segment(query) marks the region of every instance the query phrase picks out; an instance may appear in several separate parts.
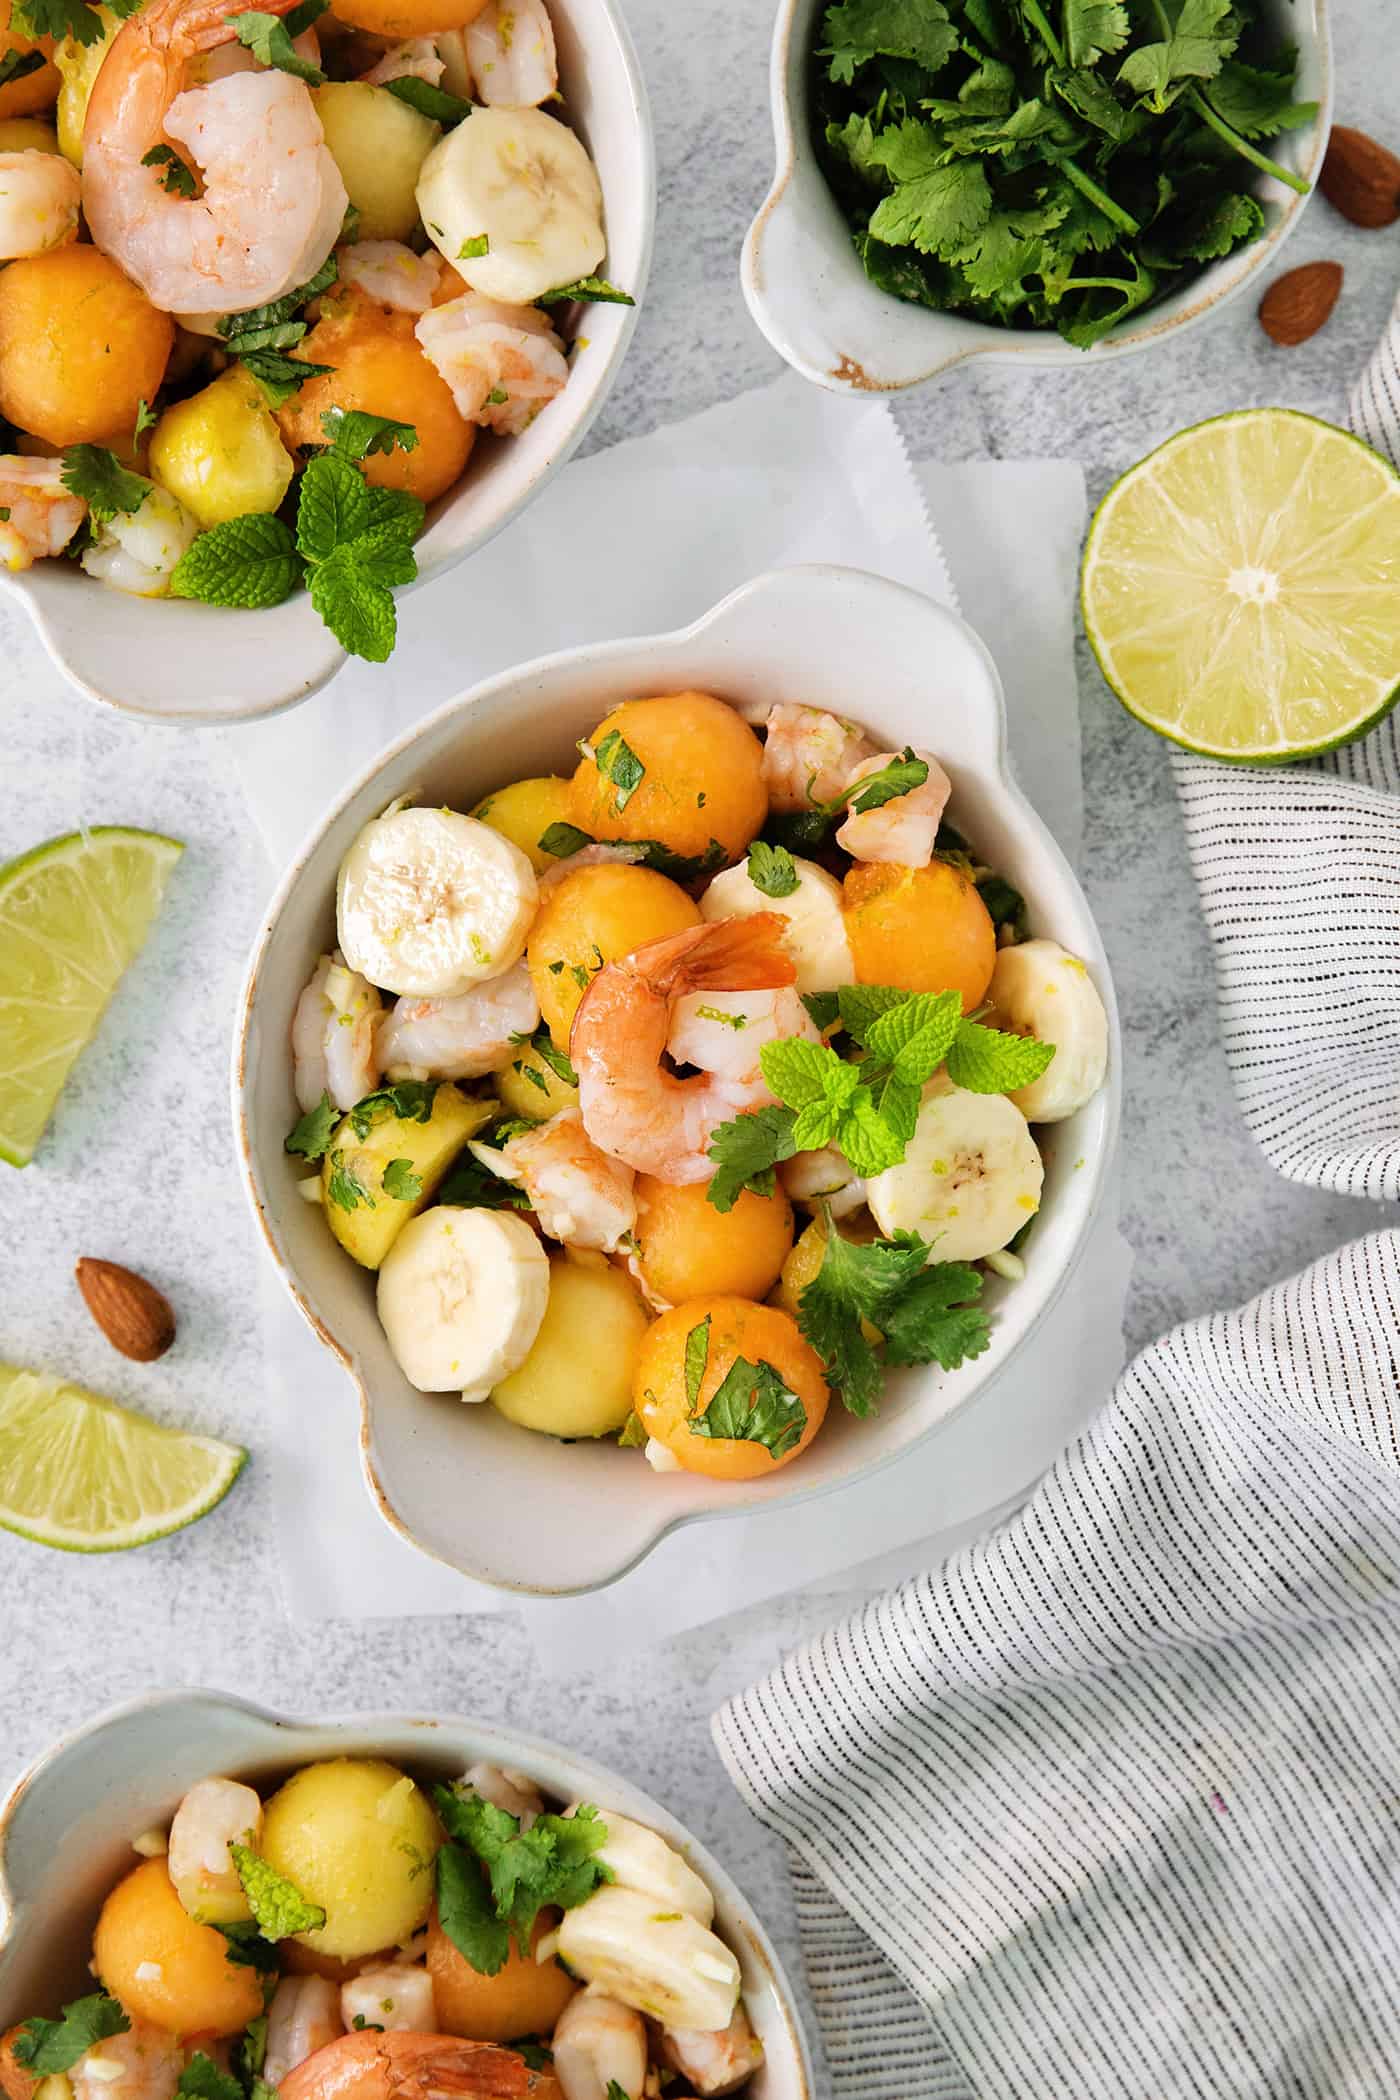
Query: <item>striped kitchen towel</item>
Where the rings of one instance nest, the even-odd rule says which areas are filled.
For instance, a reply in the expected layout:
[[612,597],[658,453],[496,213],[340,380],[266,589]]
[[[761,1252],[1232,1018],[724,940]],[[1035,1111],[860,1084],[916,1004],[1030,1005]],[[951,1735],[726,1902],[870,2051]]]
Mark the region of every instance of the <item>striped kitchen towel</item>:
[[[715,1740],[738,1789],[792,1851],[795,1907],[836,2100],[1398,2100],[1400,2073],[1400,1232],[1380,1232],[1345,1248],[1239,1311],[1182,1326],[1136,1359],[1097,1418],[1004,1527],[802,1650],[715,1717]],[[1224,1041],[1249,1125],[1281,1172],[1316,1185],[1383,1198],[1400,1195],[1400,749],[1394,715],[1365,741],[1305,770],[1234,769],[1180,756],[1174,760],[1193,861],[1217,953]],[[1400,306],[1350,409],[1356,432],[1400,461]]]

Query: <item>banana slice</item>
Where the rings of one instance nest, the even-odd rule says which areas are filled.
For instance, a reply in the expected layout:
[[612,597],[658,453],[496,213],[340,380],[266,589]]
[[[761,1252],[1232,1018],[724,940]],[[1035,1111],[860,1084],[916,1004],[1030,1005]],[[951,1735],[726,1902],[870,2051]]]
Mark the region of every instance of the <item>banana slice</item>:
[[915,1231],[933,1246],[932,1260],[975,1260],[1004,1247],[1039,1208],[1044,1166],[1025,1117],[1008,1097],[964,1091],[939,1074],[925,1087],[915,1129],[904,1160],[867,1181],[867,1202],[884,1235],[900,1229]]
[[[608,1831],[607,1842],[594,1856],[613,1873],[615,1885],[644,1895],[661,1911],[681,1910],[708,1927],[714,1919],[714,1900],[709,1887],[672,1846],[652,1830],[608,1809],[602,1812]],[[576,1813],[578,1803],[565,1813]]]
[[377,1306],[389,1344],[407,1380],[422,1392],[460,1390],[464,1401],[484,1401],[494,1385],[524,1361],[541,1326],[549,1294],[549,1263],[538,1238],[523,1218],[513,1213],[437,1205],[405,1224],[378,1272]]
[[601,188],[594,166],[581,142],[567,126],[536,108],[479,107],[440,140],[421,165],[416,194],[420,217],[439,250],[473,289],[507,304],[523,305],[595,271],[605,255]]
[[377,986],[397,994],[428,998],[455,997],[509,969],[520,958],[539,895],[534,872],[525,854],[502,834],[475,819],[444,808],[398,808],[368,823],[341,862],[337,893],[338,939],[348,965]]
[[565,1914],[558,1930],[558,1953],[572,1971],[626,2005],[659,2021],[665,2028],[715,2032],[727,2028],[741,1993],[739,1962],[729,1948],[694,1917],[671,1906],[662,1909],[654,1898],[632,1889],[608,1885]]
[[1031,1123],[1047,1123],[1066,1119],[1087,1103],[1104,1082],[1108,1053],[1108,1028],[1105,1007],[1084,963],[1053,940],[1040,938],[1000,950],[988,992],[994,1025],[1055,1044],[1056,1055],[1039,1078],[1009,1096]]
[[764,912],[778,914],[787,922],[781,939],[796,968],[796,987],[799,992],[830,991],[854,981],[855,971],[842,912],[842,886],[818,864],[794,856],[798,887],[789,896],[774,898],[765,894],[751,881],[746,860],[716,875],[699,901],[702,914],[709,921]]

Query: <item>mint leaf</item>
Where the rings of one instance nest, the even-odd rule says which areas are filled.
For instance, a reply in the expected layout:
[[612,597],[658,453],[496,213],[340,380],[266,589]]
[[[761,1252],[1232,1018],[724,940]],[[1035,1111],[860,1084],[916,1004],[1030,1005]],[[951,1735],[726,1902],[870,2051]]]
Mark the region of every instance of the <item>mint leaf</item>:
[[302,32],[293,27],[291,17],[286,21],[272,14],[252,10],[226,17],[239,43],[251,51],[262,65],[277,68],[316,86],[324,82],[325,76],[317,66],[297,55],[293,45],[293,36]]
[[886,1009],[871,1021],[862,1038],[872,1055],[890,1063],[896,1080],[918,1089],[944,1061],[958,1033],[962,1018],[961,994],[955,989],[941,993],[915,994]]
[[218,334],[226,340],[288,323],[311,300],[327,290],[338,278],[338,262],[333,252],[309,281],[275,300],[242,312],[223,315],[216,324]]
[[946,1059],[948,1075],[956,1085],[977,1093],[1007,1093],[1029,1084],[1044,1072],[1056,1053],[1053,1045],[1033,1038],[1000,1031],[969,1021],[963,1021]]
[[37,2079],[68,2072],[90,2048],[105,2039],[130,2030],[131,2021],[116,1999],[104,1991],[99,1991],[66,2004],[58,2021],[35,2017],[24,2022],[12,2045],[13,2059]]
[[839,996],[835,991],[800,994],[802,1002],[815,1026],[824,1034],[834,1027],[840,1018]]
[[298,506],[297,549],[308,561],[324,562],[343,544],[367,530],[371,521],[370,494],[363,475],[350,460],[333,452],[311,459],[303,474]]
[[862,1047],[867,1044],[869,1030],[880,1015],[907,1002],[911,995],[907,990],[897,987],[854,984],[840,987],[837,994],[840,1017],[847,1030]]
[[[738,1356],[712,1396],[704,1413],[697,1416],[692,1403],[688,1427],[691,1435],[754,1442],[768,1449],[776,1462],[799,1444],[808,1422],[804,1405],[771,1364],[763,1360],[756,1364]],[[687,1362],[687,1389],[689,1393],[689,1366]]]
[[639,1415],[634,1410],[628,1417],[617,1438],[619,1449],[644,1448],[649,1440],[649,1435]]
[[43,52],[36,50],[25,51],[13,49],[0,56],[0,89],[29,76],[43,67],[46,62]]
[[164,172],[159,179],[167,193],[193,199],[197,192],[197,182],[193,171],[174,149],[164,144],[158,144],[142,156],[141,165],[145,167],[163,167]]
[[796,1148],[793,1132],[796,1119],[790,1107],[770,1106],[742,1114],[714,1129],[706,1155],[716,1163],[716,1171],[706,1191],[709,1202],[722,1214],[730,1211],[745,1187],[765,1197],[774,1193],[775,1184],[774,1165],[792,1156]]
[[[522,2058],[528,2068],[539,2070],[548,2068],[554,2062],[553,2051],[535,2036],[516,2038],[505,2045]],[[622,2093],[621,2100],[628,2100],[628,2096]]]
[[439,1923],[448,1938],[476,1973],[494,1977],[504,1966],[510,1953],[510,1926],[497,1918],[488,1885],[476,1859],[453,1844],[443,1844],[436,1857],[436,1888]]
[[906,747],[901,756],[873,773],[863,776],[846,790],[843,798],[852,813],[859,814],[876,809],[924,784],[927,780],[929,769],[927,762],[914,756],[912,750]]
[[523,1188],[493,1173],[468,1150],[459,1156],[438,1191],[437,1202],[457,1207],[496,1209],[510,1208],[528,1211],[533,1208]]
[[310,571],[309,587],[313,606],[347,652],[369,662],[385,662],[393,651],[397,633],[396,610],[390,587],[379,582],[348,549],[339,549]]
[[176,2100],[244,2100],[243,2088],[239,2080],[230,2073],[222,2070],[203,2051],[195,2051],[181,2073],[176,2089]]
[[614,303],[632,307],[636,302],[631,295],[605,280],[595,276],[585,276],[570,283],[553,289],[539,296],[535,303],[542,307],[571,301],[585,303]]
[[404,75],[378,84],[388,92],[421,114],[442,125],[445,129],[453,127],[470,115],[475,105],[470,101],[456,96],[414,75]]
[[771,898],[779,899],[793,894],[798,888],[799,880],[793,856],[781,845],[773,846],[758,838],[748,847],[747,872],[753,886]]
[[317,1930],[325,1924],[326,1914],[323,1908],[307,1901],[290,1881],[246,1845],[231,1841],[228,1850],[255,1921],[263,1936],[274,1942],[298,1933]]
[[528,1040],[536,1056],[566,1085],[577,1087],[578,1077],[569,1057],[555,1046],[550,1030],[546,1024],[542,1024]]
[[904,1157],[908,1136],[913,1133],[907,1115],[896,1122],[889,1120],[876,1102],[869,1087],[860,1086],[837,1124],[834,1140],[859,1178],[867,1178],[899,1163]]
[[561,859],[569,857],[595,842],[592,836],[572,824],[560,821],[550,824],[537,842],[539,850]]
[[982,1274],[970,1265],[949,1262],[929,1264],[911,1279],[881,1314],[887,1362],[897,1366],[936,1362],[945,1370],[953,1370],[967,1360],[984,1353],[990,1345],[990,1329],[986,1314],[972,1303],[982,1291]]
[[[252,1968],[265,1976],[280,1970],[280,1957],[274,1943],[265,1938],[252,1921],[236,1921],[215,1926],[226,1941],[225,1960],[232,1965]],[[251,2023],[247,2032],[250,2037],[257,2021]],[[261,2070],[261,2057],[254,2068]],[[262,2043],[265,2049],[265,2030]]]
[[172,595],[223,606],[261,608],[284,602],[300,581],[302,568],[290,530],[279,517],[269,513],[253,513],[216,525],[198,536],[177,563],[169,582]]
[[619,731],[615,729],[609,731],[600,741],[592,754],[599,774],[612,781],[615,790],[614,809],[621,814],[645,776],[645,768]]
[[390,454],[396,447],[406,453],[413,451],[419,444],[418,432],[413,425],[360,410],[347,411],[335,406],[321,414],[321,424],[327,440],[334,452],[356,463],[375,453]]
[[701,1388],[708,1362],[711,1316],[707,1316],[687,1333],[684,1354],[684,1376],[688,1414],[694,1416],[698,1408]]
[[850,1101],[859,1083],[859,1070],[828,1047],[796,1037],[765,1043],[760,1054],[761,1069],[769,1087],[788,1106],[798,1111],[811,1105],[829,1102],[840,1108]]
[[824,16],[820,54],[830,59],[829,74],[833,82],[851,82],[858,67],[877,57],[906,59],[935,72],[958,48],[959,38],[940,0],[844,0],[844,4],[831,7]]
[[152,483],[125,469],[110,450],[101,446],[83,443],[65,447],[62,456],[61,480],[69,492],[87,502],[92,519],[97,522],[138,511],[149,495]]
[[408,1158],[393,1158],[386,1163],[381,1180],[381,1184],[386,1194],[396,1200],[411,1202],[422,1194],[423,1184],[421,1176],[414,1171],[412,1163]]
[[321,1159],[329,1147],[338,1118],[338,1114],[328,1090],[323,1092],[319,1102],[300,1117],[284,1142],[284,1149],[288,1154],[300,1155],[313,1162]]
[[255,349],[241,354],[244,367],[260,386],[271,407],[279,408],[309,379],[330,374],[336,368],[317,364],[309,360],[290,358],[275,350]]

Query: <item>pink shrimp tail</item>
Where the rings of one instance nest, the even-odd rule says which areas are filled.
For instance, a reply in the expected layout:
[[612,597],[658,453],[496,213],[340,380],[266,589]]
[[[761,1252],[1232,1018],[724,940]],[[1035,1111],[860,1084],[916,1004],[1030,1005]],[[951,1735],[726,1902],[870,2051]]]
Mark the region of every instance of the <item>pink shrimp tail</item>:
[[316,2051],[282,2081],[278,2100],[563,2100],[553,2073],[532,2071],[517,2052],[489,2044],[406,2031],[380,2033],[366,2030],[345,2035]]
[[795,966],[782,944],[785,922],[779,914],[763,912],[705,924],[644,944],[615,965],[644,980],[652,991],[667,999],[704,991],[750,991],[791,986],[795,981]]
[[[144,39],[159,49],[171,49],[184,54],[207,51],[232,41],[236,35],[229,18],[239,12],[238,0],[149,0],[137,20]],[[258,0],[261,11],[283,17],[297,4],[297,0]]]

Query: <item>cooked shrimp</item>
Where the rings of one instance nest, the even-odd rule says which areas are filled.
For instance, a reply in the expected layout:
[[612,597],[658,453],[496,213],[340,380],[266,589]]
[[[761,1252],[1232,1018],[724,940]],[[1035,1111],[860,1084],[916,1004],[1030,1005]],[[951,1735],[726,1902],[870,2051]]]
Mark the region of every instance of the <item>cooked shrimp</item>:
[[543,1797],[528,1775],[516,1769],[502,1767],[480,1759],[469,1767],[463,1778],[463,1785],[486,1801],[518,1818],[524,1831],[545,1811]]
[[[856,860],[924,867],[931,861],[940,821],[951,792],[951,783],[938,760],[929,751],[919,750],[914,754],[929,767],[925,782],[871,810],[849,814],[836,832],[837,842]],[[900,752],[877,753],[855,767],[844,785],[851,787],[867,775],[899,759]]]
[[548,401],[563,390],[569,375],[562,343],[545,315],[536,308],[507,306],[470,292],[424,313],[415,326],[416,340],[449,388],[461,417],[504,435],[520,435]]
[[356,242],[341,249],[337,255],[341,281],[358,286],[373,302],[395,310],[421,314],[430,308],[441,275],[442,261],[435,249],[421,257],[403,243],[390,240]]
[[647,841],[595,841],[556,861],[537,877],[541,897],[554,886],[582,868],[610,863],[636,865],[645,860],[649,849]]
[[81,180],[76,169],[62,155],[36,149],[0,153],[0,262],[39,254],[76,238],[81,196]]
[[727,2028],[716,2032],[668,2030],[662,2035],[661,2048],[667,2064],[680,2072],[697,2093],[708,2100],[735,2092],[763,2064],[764,2052],[741,2002]]
[[376,1033],[377,1055],[383,1070],[397,1076],[455,1079],[478,1077],[503,1067],[521,1037],[530,1035],[538,1025],[541,1011],[524,960],[459,996],[426,1000],[405,994],[379,1022]]
[[509,2049],[443,2035],[402,2032],[379,2034],[367,2030],[348,2034],[324,2048],[282,2082],[279,2100],[564,2100],[553,2071],[531,2069],[522,2057]]
[[227,1778],[210,1778],[197,1782],[183,1797],[172,1820],[167,1847],[167,1869],[185,1908],[198,1918],[203,1905],[209,1902],[213,1919],[229,1916],[218,1907],[221,1899],[239,1899],[242,1886],[228,1849],[234,1841],[254,1846],[262,1826],[262,1803],[254,1789]]
[[130,2014],[130,2029],[107,2038],[88,2050],[69,2073],[76,2100],[172,2100],[185,2066],[184,2052],[176,2038],[144,2019]]
[[[240,311],[280,297],[309,278],[329,254],[344,219],[348,198],[305,83],[278,68],[237,73],[197,88],[186,85],[192,59],[235,40],[226,0],[152,0],[123,23],[100,68],[88,107],[84,134],[83,205],[93,238],[164,311],[197,314]],[[143,156],[167,139],[187,148],[203,175],[203,195],[192,199],[170,193]],[[268,0],[268,12],[286,14],[290,0]]]
[[636,1223],[633,1169],[599,1149],[589,1136],[578,1109],[567,1109],[537,1129],[510,1139],[500,1151],[498,1171],[524,1185],[542,1232],[569,1245],[613,1252]]
[[268,2009],[268,2022],[263,2077],[267,2084],[277,2088],[302,2064],[340,2037],[344,2031],[337,1984],[324,1976],[285,1976],[278,1985]]
[[[700,925],[646,944],[606,966],[594,977],[576,1012],[569,1051],[578,1076],[583,1123],[594,1143],[634,1168],[677,1185],[708,1179],[714,1171],[706,1149],[718,1124],[774,1098],[761,1079],[705,1070],[683,1079],[663,1066],[676,1003],[690,994],[773,989],[794,983],[794,966],[780,944],[784,921],[768,912]],[[713,1040],[706,1054],[719,1055]]]
[[572,1997],[557,2020],[551,2041],[555,2072],[566,2100],[612,2100],[615,2090],[627,2100],[643,2100],[648,2063],[647,2034],[640,2014],[592,1986]]
[[772,808],[781,811],[803,810],[818,802],[831,801],[846,787],[855,769],[873,755],[875,747],[865,733],[855,725],[828,712],[810,706],[781,703],[770,709],[763,760],[763,772]]
[[295,1092],[302,1111],[313,1109],[327,1092],[338,1109],[347,1110],[377,1087],[380,1068],[375,1042],[377,1021],[382,1010],[379,994],[362,975],[349,969],[337,956],[324,955],[298,1001],[292,1024]]
[[837,1148],[827,1148],[796,1153],[779,1167],[778,1173],[789,1200],[816,1209],[824,1201],[834,1217],[841,1217],[859,1208],[866,1201],[866,1182],[855,1176],[849,1163]]
[[491,0],[464,29],[467,60],[480,102],[518,107],[540,105],[557,91],[558,77],[554,35],[544,0]]
[[436,2032],[437,2022],[432,1980],[425,1967],[396,1962],[365,1969],[341,1985],[340,2002],[341,2019],[346,2031],[374,2025],[388,2031]]
[[70,493],[62,483],[62,459],[0,454],[0,566],[14,573],[27,569],[35,560],[60,555],[86,516],[87,503]]
[[440,85],[446,65],[432,36],[419,36],[394,44],[362,78],[369,84],[385,84],[396,79],[410,77],[421,79],[433,86]]
[[[820,1043],[820,1034],[795,990],[790,987],[743,993],[691,994],[674,1002],[667,1050],[674,1063],[694,1065],[707,1072],[756,1090],[755,1106],[773,1102],[775,1098],[762,1081],[761,1050],[775,1040],[796,1037]],[[757,1100],[757,1089],[762,1089],[762,1103]]]
[[157,484],[147,483],[147,494],[136,510],[101,520],[92,543],[82,554],[81,565],[86,573],[116,589],[144,598],[166,595],[175,566],[198,534],[199,523],[179,500]]

